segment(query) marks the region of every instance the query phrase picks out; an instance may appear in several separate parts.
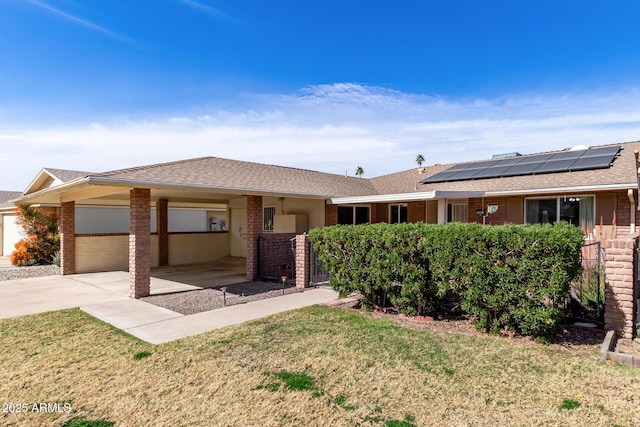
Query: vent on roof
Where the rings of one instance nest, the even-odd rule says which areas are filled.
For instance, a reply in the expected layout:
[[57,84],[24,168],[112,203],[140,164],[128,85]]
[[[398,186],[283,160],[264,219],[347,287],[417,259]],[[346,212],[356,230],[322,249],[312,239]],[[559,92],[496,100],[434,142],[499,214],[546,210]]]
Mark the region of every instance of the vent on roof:
[[507,153],[497,154],[492,156],[492,160],[508,158],[514,157],[518,157],[523,156],[518,152],[511,152]]
[[574,151],[567,151],[527,156],[523,156],[470,163],[460,163],[421,181],[422,184],[433,183],[495,178],[515,176],[534,175],[546,173],[557,173],[573,171],[602,169],[610,167],[620,151],[621,146],[612,146],[610,147],[596,148]]
[[585,145],[578,145],[576,146],[572,147],[567,151],[575,151],[586,150],[591,148]]

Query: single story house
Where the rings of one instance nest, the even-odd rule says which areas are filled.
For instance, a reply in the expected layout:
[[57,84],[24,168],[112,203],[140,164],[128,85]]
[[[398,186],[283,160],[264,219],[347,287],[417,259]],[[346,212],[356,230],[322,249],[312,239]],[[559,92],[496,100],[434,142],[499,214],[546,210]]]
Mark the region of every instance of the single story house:
[[638,165],[633,151],[640,150],[640,142],[577,148],[529,155],[512,154],[495,156],[491,160],[420,167],[370,179],[351,177],[301,169],[211,157],[198,158],[97,173],[43,169],[25,191],[12,202],[58,209],[61,223],[61,274],[114,270],[130,270],[132,297],[148,295],[150,269],[155,266],[176,265],[208,261],[228,256],[245,257],[247,278],[251,280],[259,276],[278,276],[277,268],[295,264],[290,241],[311,228],[341,224],[418,222],[439,223],[453,221],[491,224],[516,223],[549,223],[565,220],[582,227],[596,239],[635,233],[638,222]]
[[16,199],[22,196],[22,193],[17,191],[0,191],[0,256],[9,256],[14,249],[14,244],[22,238],[21,229],[16,223],[15,206],[10,200]]

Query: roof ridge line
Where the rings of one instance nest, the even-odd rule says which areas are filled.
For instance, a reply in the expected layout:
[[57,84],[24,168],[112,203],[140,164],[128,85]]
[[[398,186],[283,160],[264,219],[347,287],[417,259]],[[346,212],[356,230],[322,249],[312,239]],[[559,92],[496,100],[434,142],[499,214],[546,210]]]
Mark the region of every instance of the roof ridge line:
[[206,159],[215,158],[211,156],[202,156],[204,157],[193,158],[167,162],[159,163],[148,165],[143,165],[113,170],[95,174],[92,174],[92,176],[109,176],[120,173],[124,173],[133,171],[137,171],[153,169],[166,166],[192,162],[199,161]]

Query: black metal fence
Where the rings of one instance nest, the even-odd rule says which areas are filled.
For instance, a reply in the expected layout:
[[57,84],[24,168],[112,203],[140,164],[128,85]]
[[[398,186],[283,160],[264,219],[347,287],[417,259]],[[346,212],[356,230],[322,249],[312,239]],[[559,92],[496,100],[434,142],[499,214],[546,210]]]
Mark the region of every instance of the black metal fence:
[[598,240],[595,242],[586,242],[582,249],[582,270],[579,276],[571,285],[570,296],[567,305],[567,316],[574,320],[579,320],[589,322],[603,323],[604,319],[605,295],[605,269],[604,265],[605,261],[605,249]]
[[324,284],[327,284],[329,281],[329,274],[324,267],[322,262],[313,248],[313,244],[309,243],[310,247],[310,284],[313,286]]

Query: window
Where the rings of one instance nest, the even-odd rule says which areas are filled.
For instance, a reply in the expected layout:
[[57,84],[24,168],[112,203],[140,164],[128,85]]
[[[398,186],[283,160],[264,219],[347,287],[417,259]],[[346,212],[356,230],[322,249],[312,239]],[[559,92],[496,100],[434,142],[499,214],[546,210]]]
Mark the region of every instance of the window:
[[447,204],[447,218],[448,222],[453,222],[468,223],[468,201],[453,201]]
[[274,230],[273,225],[274,227],[275,206],[264,206],[263,209],[263,232],[273,232]]
[[531,224],[553,224],[558,221],[565,221],[576,226],[593,227],[595,222],[595,200],[594,196],[563,196],[559,197],[547,198],[526,199],[525,204],[525,222]]
[[392,204],[390,206],[389,223],[408,223],[408,209],[406,204]]
[[338,224],[343,225],[353,225],[366,224],[370,222],[370,208],[367,206],[338,206]]

